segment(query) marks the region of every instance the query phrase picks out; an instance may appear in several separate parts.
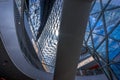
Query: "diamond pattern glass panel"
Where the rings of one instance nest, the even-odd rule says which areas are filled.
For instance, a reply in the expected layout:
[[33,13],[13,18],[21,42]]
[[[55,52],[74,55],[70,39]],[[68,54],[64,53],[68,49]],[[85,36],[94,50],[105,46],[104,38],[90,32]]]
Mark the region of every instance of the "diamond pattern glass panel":
[[29,14],[28,12],[29,16],[29,21],[30,27],[33,33],[34,38],[36,38],[37,33],[41,23],[40,18],[41,20],[41,11],[40,0],[29,0]]
[[[54,70],[55,62],[56,58],[56,54],[58,39],[59,31],[60,23],[60,19],[62,8],[62,2],[64,1],[60,0],[56,0],[55,4],[54,5],[50,15],[48,19],[44,29],[38,41],[38,45],[40,49],[39,56],[42,62],[42,63],[46,64],[46,67],[48,72],[52,72],[53,74]],[[54,67],[49,67],[52,66]]]

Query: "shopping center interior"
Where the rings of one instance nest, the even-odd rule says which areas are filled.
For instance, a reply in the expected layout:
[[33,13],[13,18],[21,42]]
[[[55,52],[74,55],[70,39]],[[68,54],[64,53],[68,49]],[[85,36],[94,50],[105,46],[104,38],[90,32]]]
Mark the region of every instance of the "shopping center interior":
[[0,58],[0,80],[120,80],[120,0],[0,0]]

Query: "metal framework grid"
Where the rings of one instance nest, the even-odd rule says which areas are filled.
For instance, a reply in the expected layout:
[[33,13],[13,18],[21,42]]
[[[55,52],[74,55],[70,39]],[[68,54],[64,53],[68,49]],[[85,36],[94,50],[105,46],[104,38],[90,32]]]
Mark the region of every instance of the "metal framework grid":
[[[119,75],[120,73],[120,59],[119,61],[120,55],[120,48],[119,50],[120,44],[120,36],[119,38],[120,32],[120,1],[118,0],[94,0],[93,5],[91,8],[91,13],[89,19],[88,26],[86,30],[86,33],[85,38],[83,42],[83,45],[87,47],[89,50],[91,54],[99,64],[107,76],[109,80],[112,80],[115,76],[115,78],[120,79]],[[54,31],[50,31],[54,28],[55,25],[58,28],[60,19],[60,16],[62,8],[62,0],[56,0],[55,4],[53,6],[53,10],[52,8],[51,13],[49,16],[44,29],[41,35],[41,37],[39,37],[37,44],[39,48],[39,51],[44,51],[45,44],[46,45],[48,45],[46,49],[47,52],[51,51],[49,52],[52,52],[46,55],[48,56],[47,58],[43,52],[41,52],[38,55],[42,61],[42,58],[45,62],[42,63],[46,65],[52,67],[55,65],[56,53],[55,46],[57,46],[57,37],[58,36],[59,32]],[[34,32],[39,30],[38,29],[38,27],[35,31],[36,27],[35,25],[33,26],[31,26],[33,31],[34,38],[36,41],[37,32]],[[35,16],[40,20],[40,15],[34,14],[32,15]],[[52,44],[50,43],[53,42],[53,45],[50,46],[54,48],[51,48],[51,50],[48,43]],[[50,29],[50,26],[47,26],[47,24],[52,25],[54,25]],[[49,36],[53,33],[52,32],[55,32],[55,33],[53,34],[57,34],[57,35]],[[49,41],[46,39],[44,39],[48,37],[50,41]],[[49,71],[49,72],[53,72],[53,69]],[[38,26],[39,28],[40,26],[40,21]],[[43,43],[43,42],[48,41],[47,43]],[[58,9],[59,12],[55,11]],[[55,42],[54,44],[54,40],[55,38]],[[35,12],[36,10],[32,11]],[[53,56],[53,57],[51,56],[52,54]],[[30,18],[33,19],[35,18]],[[34,19],[33,22],[35,21]],[[38,24],[37,22],[36,24]],[[55,22],[57,23],[54,23]],[[50,58],[51,57],[53,58]],[[50,62],[52,63],[49,63]]]
[[86,30],[86,33],[84,43],[85,46],[88,47],[88,48],[91,53],[91,54],[99,64],[107,76],[109,80],[114,80],[115,78],[120,79],[119,75],[120,73],[120,60],[117,58],[120,58],[120,40],[120,8],[120,1],[118,0],[95,0],[91,9],[90,20],[89,18],[88,26]]

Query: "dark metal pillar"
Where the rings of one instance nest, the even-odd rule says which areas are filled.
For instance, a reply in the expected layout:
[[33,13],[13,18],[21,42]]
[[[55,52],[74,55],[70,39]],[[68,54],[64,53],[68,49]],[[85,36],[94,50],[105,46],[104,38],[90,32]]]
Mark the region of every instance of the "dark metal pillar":
[[64,4],[63,8],[62,19],[61,21],[60,32],[58,46],[57,55],[55,71],[54,76],[54,80],[73,80],[75,79],[76,71],[77,66],[80,54],[80,49],[82,45],[84,36],[88,18],[91,4],[92,1],[88,0],[64,0]]

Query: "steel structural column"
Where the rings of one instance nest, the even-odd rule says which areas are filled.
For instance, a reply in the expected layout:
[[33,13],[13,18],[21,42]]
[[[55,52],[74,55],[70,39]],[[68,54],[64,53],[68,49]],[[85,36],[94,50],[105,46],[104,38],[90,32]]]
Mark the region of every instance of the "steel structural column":
[[57,55],[55,71],[54,76],[54,80],[74,80],[75,78],[77,65],[79,60],[80,53],[80,49],[82,45],[85,32],[86,26],[87,26],[87,22],[90,10],[90,8],[92,1],[90,0],[64,0],[64,4],[63,9],[61,22],[60,31],[58,46],[57,51]]

